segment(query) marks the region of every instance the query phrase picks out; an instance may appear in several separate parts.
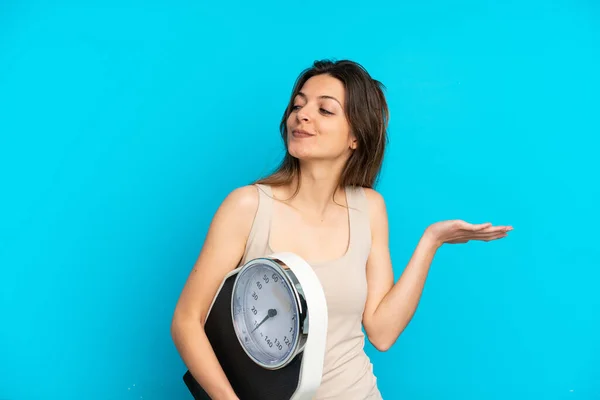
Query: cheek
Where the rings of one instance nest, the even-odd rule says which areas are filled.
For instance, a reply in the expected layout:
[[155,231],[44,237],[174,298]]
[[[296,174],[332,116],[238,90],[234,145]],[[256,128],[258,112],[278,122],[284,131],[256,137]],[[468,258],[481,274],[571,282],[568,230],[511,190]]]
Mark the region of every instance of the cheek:
[[347,124],[338,121],[330,124],[327,127],[326,135],[327,141],[332,148],[338,149],[347,147],[350,141],[350,137],[349,128]]

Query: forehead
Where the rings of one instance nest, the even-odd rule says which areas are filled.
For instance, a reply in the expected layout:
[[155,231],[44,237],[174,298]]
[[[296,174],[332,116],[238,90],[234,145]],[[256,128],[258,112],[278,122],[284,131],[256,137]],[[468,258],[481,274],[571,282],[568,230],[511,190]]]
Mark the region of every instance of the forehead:
[[309,98],[323,96],[329,96],[334,97],[343,104],[345,96],[345,90],[342,82],[335,78],[329,75],[317,75],[307,80],[300,90],[303,93]]

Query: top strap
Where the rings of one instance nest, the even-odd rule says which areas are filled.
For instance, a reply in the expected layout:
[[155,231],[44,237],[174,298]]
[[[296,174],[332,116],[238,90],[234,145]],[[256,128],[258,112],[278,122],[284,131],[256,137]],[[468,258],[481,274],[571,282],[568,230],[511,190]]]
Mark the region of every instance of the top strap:
[[244,258],[253,257],[257,254],[261,254],[265,251],[268,244],[272,214],[272,191],[270,186],[262,184],[254,184],[258,192],[259,200],[258,205],[251,229],[248,237],[244,254]]
[[347,199],[349,209],[351,226],[350,227],[350,245],[362,248],[368,253],[370,250],[372,240],[368,200],[364,188],[359,186],[353,187],[350,186],[346,187]]

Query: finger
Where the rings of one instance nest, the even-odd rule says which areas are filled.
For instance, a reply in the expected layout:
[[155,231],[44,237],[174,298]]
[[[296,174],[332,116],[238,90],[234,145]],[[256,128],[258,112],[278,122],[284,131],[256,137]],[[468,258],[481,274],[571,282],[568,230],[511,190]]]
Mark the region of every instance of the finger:
[[481,231],[489,228],[493,226],[492,225],[490,222],[486,222],[488,223],[476,224],[472,225],[471,228],[472,231]]
[[477,232],[465,232],[452,240],[491,240],[504,237],[509,234],[503,230],[500,231],[482,232],[481,231]]
[[505,232],[496,232],[494,233],[478,235],[470,239],[473,240],[488,241],[500,239],[505,237],[509,235]]
[[462,221],[462,222],[458,224],[457,229],[464,233],[477,232],[478,232],[487,230],[493,227],[491,223],[473,224],[472,224]]
[[484,228],[475,231],[473,232],[484,233],[506,232],[513,230],[512,229],[512,227],[508,226],[492,226],[490,225]]
[[482,230],[490,227],[492,224],[488,222],[487,223],[477,224],[472,224],[462,220],[456,220],[455,223],[456,227],[461,230],[466,231],[471,231],[469,232]]

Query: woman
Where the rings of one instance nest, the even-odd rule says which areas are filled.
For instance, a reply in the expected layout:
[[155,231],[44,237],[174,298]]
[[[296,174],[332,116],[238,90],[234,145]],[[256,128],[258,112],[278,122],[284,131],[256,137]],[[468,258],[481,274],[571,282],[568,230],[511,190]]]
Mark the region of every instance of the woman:
[[370,342],[381,352],[391,347],[410,321],[417,307],[431,262],[438,248],[445,243],[464,243],[470,240],[489,241],[505,237],[512,228],[507,226],[493,226],[489,223],[474,225],[459,220],[438,222],[426,228],[409,262],[399,280],[395,284],[388,245],[388,223],[384,199],[373,188],[382,163],[386,143],[388,111],[381,84],[375,80],[358,64],[345,60],[336,62],[318,61],[299,76],[280,125],[281,133],[287,152],[279,169],[272,175],[253,184],[233,190],[224,200],[214,216],[201,252],[178,301],[172,323],[172,336],[185,364],[196,379],[213,399],[237,399],[212,350],[201,324],[219,285],[227,272],[252,259],[280,251],[294,252],[309,262],[321,281],[327,300],[329,320],[323,379],[316,399],[364,400],[381,398],[371,364],[364,350],[363,327]]

